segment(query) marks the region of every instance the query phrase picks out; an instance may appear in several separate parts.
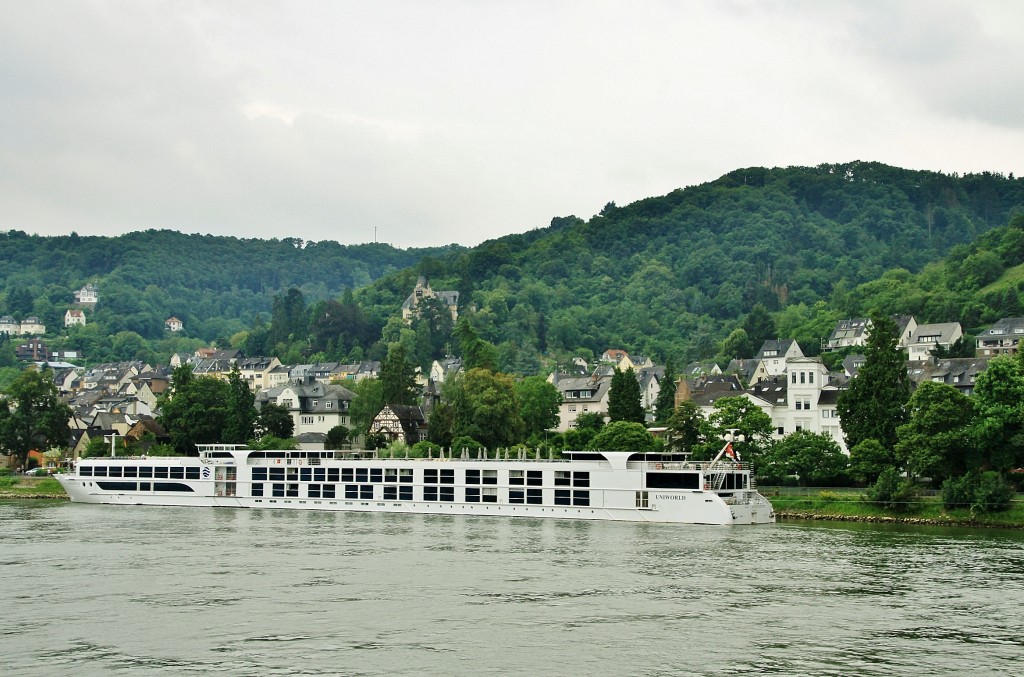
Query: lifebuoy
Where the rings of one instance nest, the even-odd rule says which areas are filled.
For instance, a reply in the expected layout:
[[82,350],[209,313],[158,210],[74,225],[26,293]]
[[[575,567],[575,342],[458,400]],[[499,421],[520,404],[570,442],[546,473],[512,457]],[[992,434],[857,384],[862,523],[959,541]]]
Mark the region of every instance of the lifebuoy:
[[655,469],[657,470],[661,470],[663,467],[661,463],[656,463],[655,465]]

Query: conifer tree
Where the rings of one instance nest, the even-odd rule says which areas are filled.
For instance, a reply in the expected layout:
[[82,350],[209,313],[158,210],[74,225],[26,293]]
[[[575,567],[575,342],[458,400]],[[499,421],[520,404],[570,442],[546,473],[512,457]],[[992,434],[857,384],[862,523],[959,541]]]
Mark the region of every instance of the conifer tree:
[[613,375],[609,393],[609,407],[608,412],[610,421],[626,421],[644,423],[644,413],[641,403],[641,394],[638,380],[632,367],[623,372],[616,367]]

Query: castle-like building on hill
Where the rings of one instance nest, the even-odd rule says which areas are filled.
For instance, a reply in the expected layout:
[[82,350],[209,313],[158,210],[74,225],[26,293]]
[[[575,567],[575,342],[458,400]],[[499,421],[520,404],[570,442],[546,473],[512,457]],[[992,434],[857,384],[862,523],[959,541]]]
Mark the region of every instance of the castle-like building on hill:
[[402,306],[402,317],[407,323],[411,323],[412,319],[418,315],[417,305],[425,299],[436,298],[441,300],[450,312],[453,323],[458,320],[458,310],[459,292],[454,290],[444,291],[436,291],[430,288],[429,282],[425,276],[419,276],[416,286]]

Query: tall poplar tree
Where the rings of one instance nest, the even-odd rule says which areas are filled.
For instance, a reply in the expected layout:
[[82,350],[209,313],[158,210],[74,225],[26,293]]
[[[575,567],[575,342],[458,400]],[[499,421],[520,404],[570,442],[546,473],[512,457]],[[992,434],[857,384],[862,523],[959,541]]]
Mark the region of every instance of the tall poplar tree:
[[228,380],[228,391],[227,416],[224,422],[223,442],[230,444],[243,444],[254,437],[255,426],[259,415],[254,403],[254,395],[247,384],[243,379],[236,363],[232,368]]
[[659,392],[655,404],[655,414],[657,422],[667,422],[673,415],[675,408],[676,378],[675,367],[673,361],[669,359],[666,364],[664,376],[659,383]]
[[390,346],[388,353],[381,366],[380,376],[385,404],[412,405],[416,404],[416,394],[415,367],[407,360],[404,346],[398,342]]
[[904,353],[897,346],[899,332],[895,321],[879,313],[875,313],[870,317],[871,327],[864,353],[865,361],[847,390],[840,394],[837,407],[845,437],[850,448],[870,439],[876,440],[887,450],[893,450],[897,442],[897,428],[907,421],[907,406],[910,394]]
[[639,383],[632,368],[622,371],[616,368],[613,375],[609,393],[609,399],[608,412],[610,421],[624,421],[644,423],[644,413],[641,403],[641,395]]

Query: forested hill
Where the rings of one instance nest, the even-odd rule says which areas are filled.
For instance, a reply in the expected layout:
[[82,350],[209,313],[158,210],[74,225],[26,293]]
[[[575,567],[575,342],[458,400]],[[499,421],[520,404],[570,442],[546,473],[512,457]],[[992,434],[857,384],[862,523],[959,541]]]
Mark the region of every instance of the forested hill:
[[102,302],[88,316],[88,322],[101,322],[106,332],[133,331],[148,339],[164,336],[164,320],[172,314],[184,320],[188,335],[211,339],[250,327],[257,313],[269,313],[274,297],[297,287],[310,301],[339,297],[345,289],[364,286],[381,277],[412,266],[426,255],[438,255],[460,249],[456,246],[402,250],[383,244],[344,246],[332,241],[308,242],[293,238],[266,240],[187,234],[166,230],[147,230],[114,237],[69,235],[57,237],[32,236],[16,230],[0,234],[0,315],[9,314],[19,319],[35,314],[49,327],[62,327],[64,313],[73,299],[72,293],[88,282],[97,284]]
[[[759,302],[772,311],[848,296],[851,289],[897,267],[914,272],[946,255],[954,245],[973,242],[980,234],[1008,222],[1011,215],[1024,209],[1024,180],[990,173],[959,176],[900,169],[875,162],[775,169],[751,168],[733,171],[717,180],[620,207],[610,203],[587,222],[576,217],[554,218],[551,227],[489,241],[474,249],[424,261],[414,271],[428,274],[434,289],[459,289],[463,305],[475,304],[474,322],[483,338],[504,344],[508,363],[526,366],[542,353],[589,349],[597,354],[612,346],[656,356],[710,357],[716,344]],[[413,270],[383,279],[359,295],[360,302],[380,313],[401,303],[413,283]],[[924,322],[957,318],[921,318]]]

